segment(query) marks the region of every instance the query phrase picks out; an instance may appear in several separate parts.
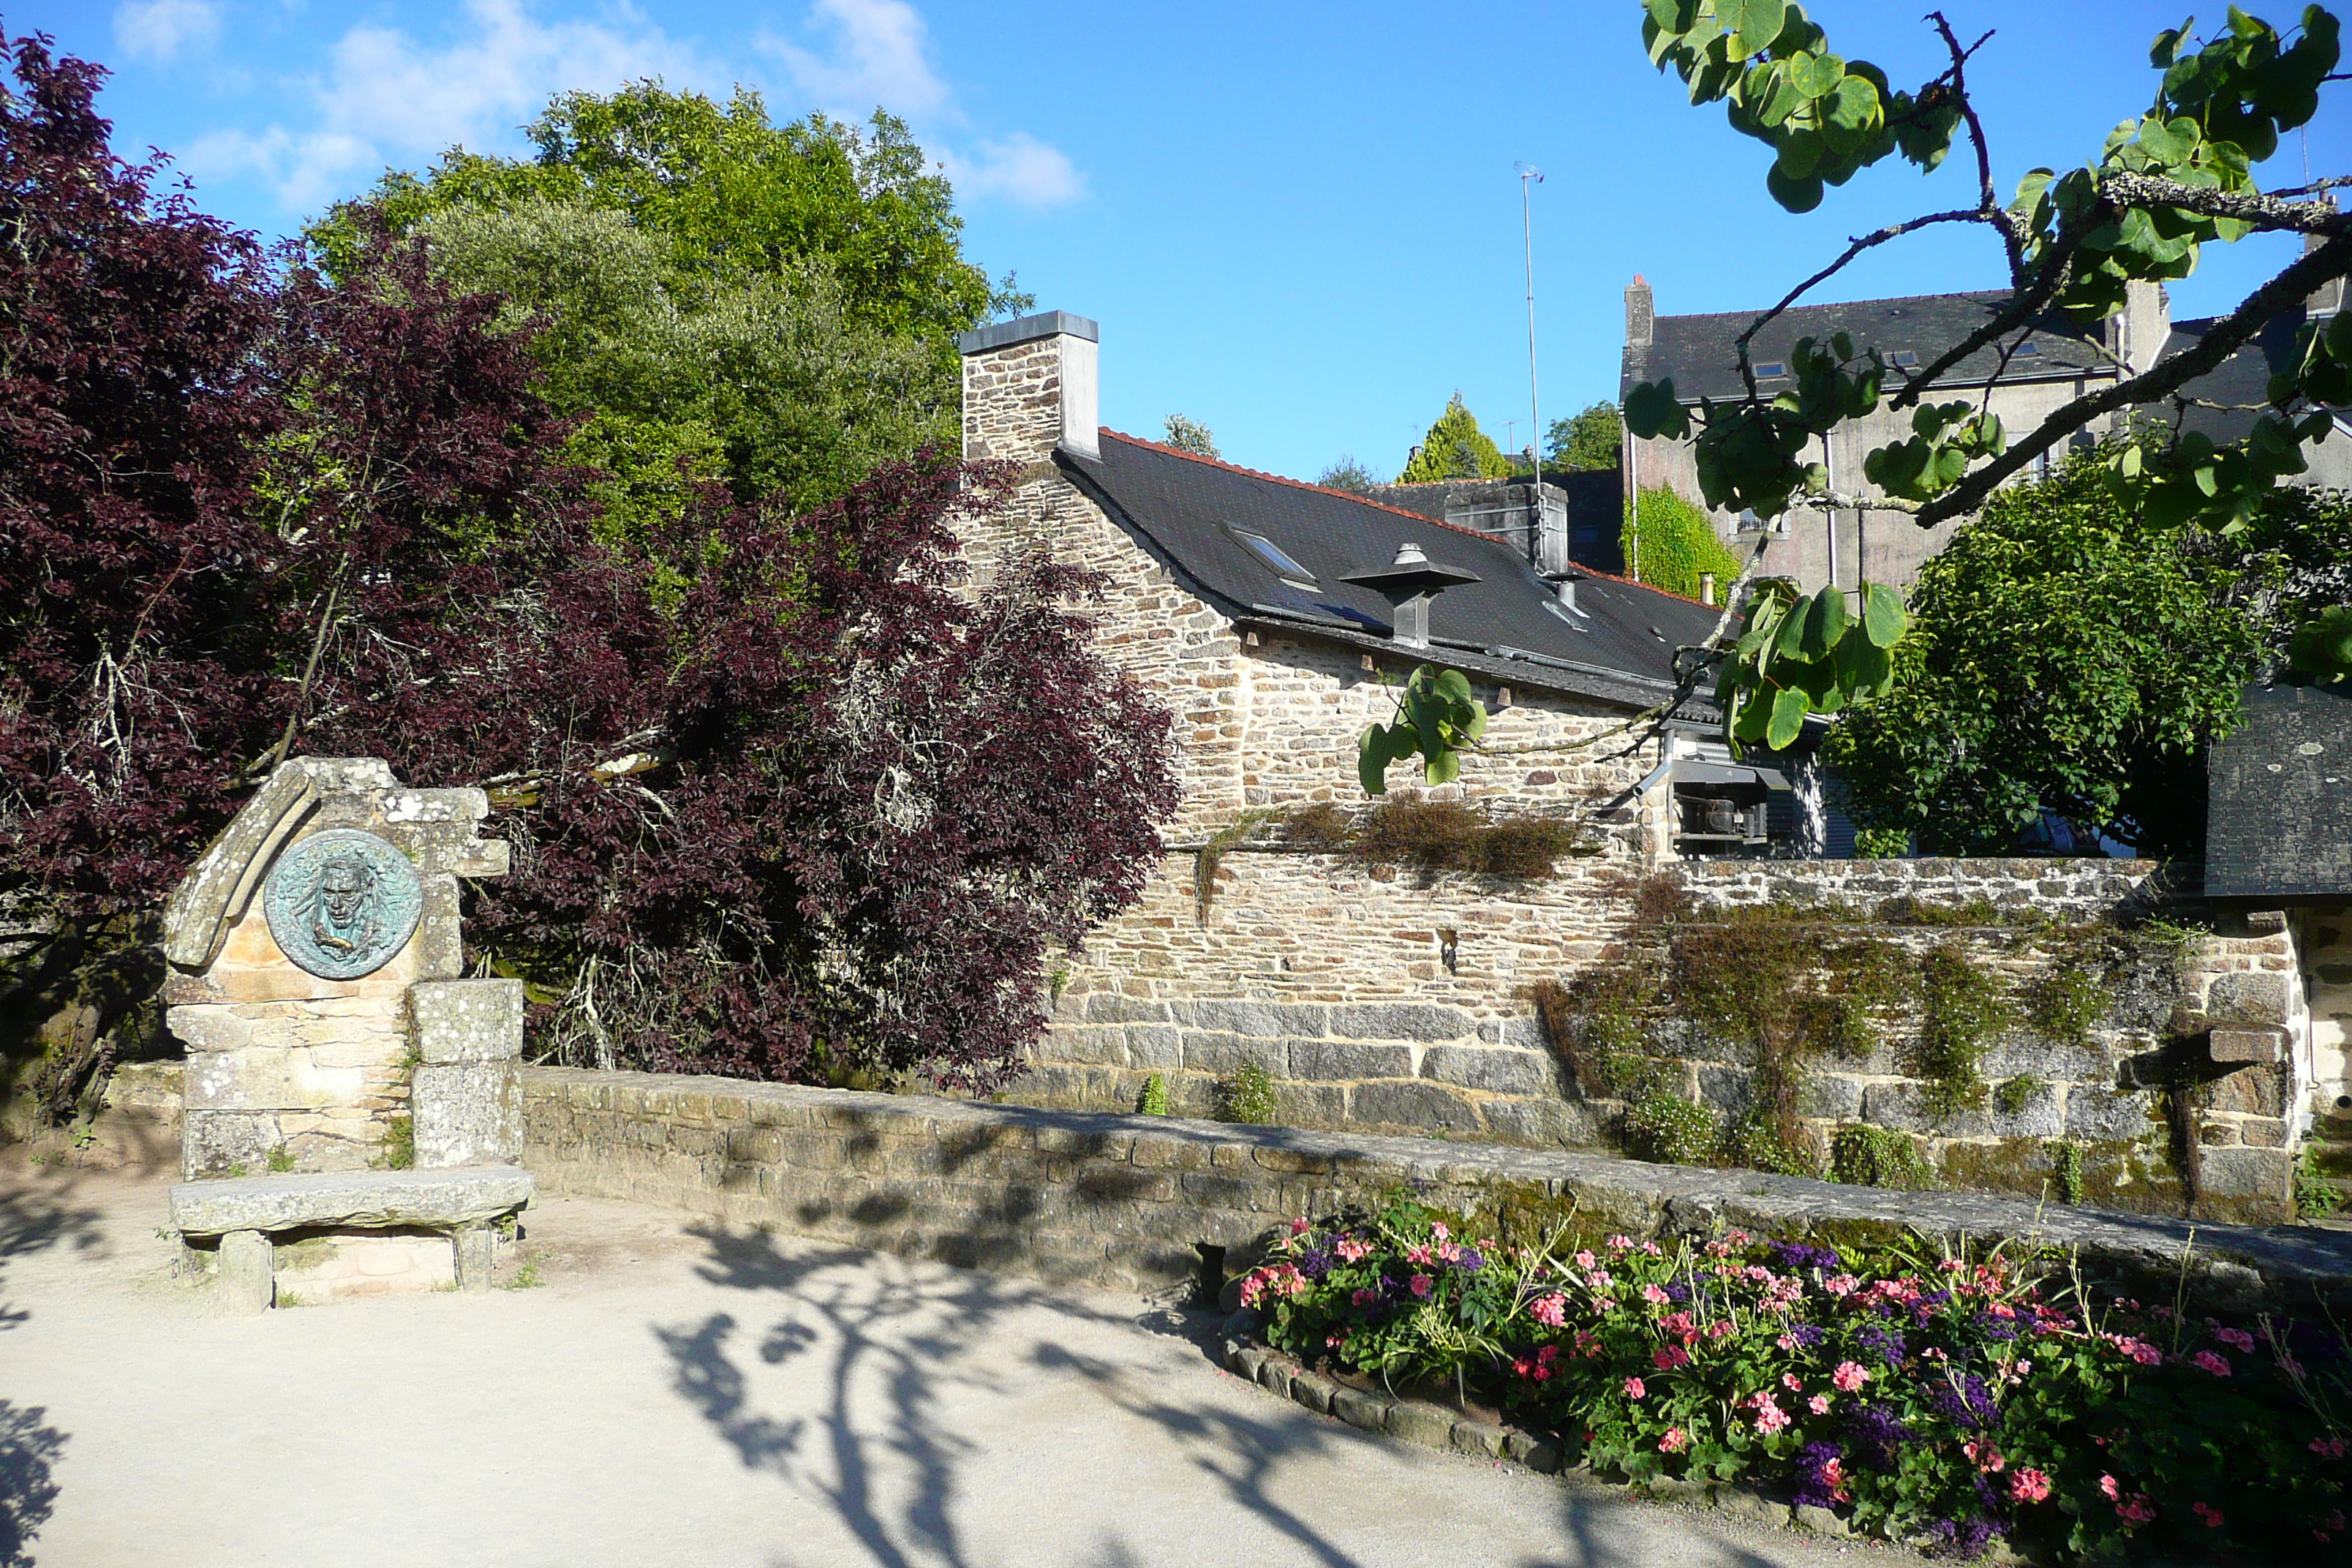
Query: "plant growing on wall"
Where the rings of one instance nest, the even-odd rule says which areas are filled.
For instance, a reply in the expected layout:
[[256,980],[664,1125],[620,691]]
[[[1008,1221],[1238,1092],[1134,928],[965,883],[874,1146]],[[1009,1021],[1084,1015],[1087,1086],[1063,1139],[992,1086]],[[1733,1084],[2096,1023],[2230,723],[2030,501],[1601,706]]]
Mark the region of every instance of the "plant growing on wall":
[[1708,516],[1669,488],[1645,488],[1626,503],[1621,532],[1621,552],[1639,582],[1691,598],[1700,598],[1705,576],[1713,576],[1717,587],[1727,594],[1744,568],[1741,559],[1720,541]]

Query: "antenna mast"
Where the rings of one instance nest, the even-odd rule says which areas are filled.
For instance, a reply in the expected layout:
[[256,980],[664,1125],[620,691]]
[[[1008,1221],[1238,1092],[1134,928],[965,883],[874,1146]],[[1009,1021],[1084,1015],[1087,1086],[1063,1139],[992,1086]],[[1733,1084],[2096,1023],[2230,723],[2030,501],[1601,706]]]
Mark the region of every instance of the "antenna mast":
[[1540,170],[1522,161],[1514,164],[1521,184],[1523,203],[1523,243],[1525,250],[1530,395],[1530,452],[1533,462],[1532,512],[1528,544],[1528,560],[1540,566],[1542,559],[1542,537],[1545,508],[1542,491],[1541,444],[1542,440],[1537,370],[1534,290],[1533,287],[1530,185],[1545,179]]

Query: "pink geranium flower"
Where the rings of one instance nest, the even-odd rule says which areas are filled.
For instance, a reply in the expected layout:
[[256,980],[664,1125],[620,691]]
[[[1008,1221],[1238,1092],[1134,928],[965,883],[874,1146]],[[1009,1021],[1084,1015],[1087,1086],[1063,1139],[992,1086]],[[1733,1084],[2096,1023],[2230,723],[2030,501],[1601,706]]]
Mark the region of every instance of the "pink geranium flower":
[[1866,1370],[1852,1361],[1841,1363],[1832,1373],[1832,1380],[1834,1387],[1842,1392],[1852,1393],[1860,1390],[1867,1381],[1870,1375]]
[[1825,1415],[1831,1408],[1831,1402],[1826,1395],[1816,1394],[1811,1397],[1807,1404],[1814,1415]]
[[1783,1386],[1792,1392],[1801,1391],[1802,1382],[1795,1373],[1783,1373],[1781,1380]]
[[1430,1275],[1415,1273],[1411,1279],[1410,1284],[1412,1292],[1416,1298],[1427,1298],[1431,1293],[1433,1284],[1433,1279]]
[[2210,1528],[2221,1528],[2225,1521],[2223,1512],[2200,1500],[2192,1504],[2192,1511]]
[[2044,1473],[2036,1468],[2020,1468],[2011,1475],[2009,1490],[2012,1501],[2022,1503],[2037,1503],[2047,1500],[2052,1490],[2051,1483]]
[[1622,1389],[1625,1395],[1632,1400],[1640,1401],[1645,1397],[1646,1391],[1644,1382],[1640,1377],[1628,1377],[1623,1381]]
[[1643,1300],[1654,1305],[1663,1306],[1670,1303],[1671,1298],[1659,1287],[1654,1283],[1644,1285],[1642,1293]]
[[1549,1327],[1558,1328],[1564,1325],[1566,1301],[1564,1297],[1557,1292],[1538,1299],[1530,1306],[1530,1313],[1537,1321]]
[[2229,1377],[2231,1373],[2231,1365],[2226,1359],[2212,1352],[2202,1351],[2190,1357],[2191,1363],[2215,1377]]
[[1790,1425],[1790,1418],[1770,1397],[1765,1396],[1756,1405],[1755,1420],[1758,1430],[1768,1435],[1780,1431]]
[[2308,1445],[2310,1451],[2326,1458],[2342,1459],[2347,1452],[2347,1440],[2339,1436],[2314,1439]]
[[1691,1359],[1688,1352],[1679,1345],[1664,1345],[1654,1352],[1652,1359],[1658,1370],[1672,1370],[1688,1363]]
[[1659,1439],[1659,1447],[1662,1452],[1670,1454],[1680,1453],[1686,1448],[1688,1442],[1687,1434],[1679,1426],[1669,1428]]
[[1597,1261],[1594,1254],[1589,1249],[1580,1251],[1573,1255],[1573,1259],[1580,1268],[1590,1270],[1596,1267]]
[[2255,1348],[2255,1342],[2252,1334],[2242,1330],[2226,1327],[2216,1330],[2216,1338],[2245,1353],[2252,1353]]
[[2130,1498],[2120,1501],[2116,1506],[2117,1514],[2125,1522],[2135,1526],[2151,1521],[2156,1516],[2156,1511],[2147,1494],[2135,1494]]

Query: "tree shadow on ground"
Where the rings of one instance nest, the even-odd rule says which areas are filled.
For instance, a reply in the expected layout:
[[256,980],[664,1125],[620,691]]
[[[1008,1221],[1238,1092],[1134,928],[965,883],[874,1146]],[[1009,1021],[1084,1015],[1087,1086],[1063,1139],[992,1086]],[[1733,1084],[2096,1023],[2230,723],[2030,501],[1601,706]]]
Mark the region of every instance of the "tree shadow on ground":
[[[818,1245],[782,1250],[768,1234],[698,1226],[692,1232],[710,1248],[700,1277],[720,1287],[783,1299],[786,1310],[756,1341],[759,1360],[773,1367],[795,1363],[824,1389],[817,1410],[780,1418],[756,1409],[742,1350],[746,1328],[732,1312],[714,1312],[694,1327],[654,1330],[672,1360],[675,1386],[751,1468],[764,1471],[828,1506],[880,1568],[970,1568],[974,1550],[958,1523],[960,1468],[980,1449],[945,1419],[946,1397],[955,1391],[1019,1394],[1034,1385],[978,1366],[976,1354],[1015,1312],[1048,1311],[1063,1321],[1136,1329],[1188,1342],[1213,1363],[1219,1317],[1156,1300],[1140,1314],[1105,1310],[1082,1294],[980,1272],[937,1270],[909,1280],[871,1251]],[[1044,1339],[1028,1352],[1036,1372],[1082,1380],[1129,1415],[1154,1426],[1224,1498],[1322,1568],[1362,1568],[1348,1546],[1276,1496],[1276,1480],[1297,1464],[1343,1458],[1380,1440],[1265,1397],[1242,1410],[1181,1396],[1180,1382]],[[1520,1568],[1627,1568],[1656,1561],[1656,1520],[1643,1520],[1645,1506],[1561,1489],[1562,1551],[1524,1559]],[[1771,1568],[1771,1561],[1685,1524],[1685,1568]],[[1164,1560],[1167,1543],[1108,1531],[1082,1562],[1106,1568]],[[1450,1536],[1464,1550],[1433,1556],[1471,1563],[1477,1520],[1433,1518],[1433,1545]]]
[[54,1465],[67,1440],[64,1434],[44,1423],[44,1407],[21,1408],[0,1397],[0,1568],[30,1568],[35,1560],[28,1548],[51,1513],[58,1490],[53,1477]]
[[[21,1407],[0,1396],[0,1568],[27,1568],[36,1561],[28,1549],[51,1514],[58,1490],[53,1470],[68,1436],[45,1423],[46,1407]],[[99,1247],[102,1239],[100,1211],[75,1199],[72,1181],[55,1184],[13,1185],[0,1193],[0,1331],[15,1329],[28,1320],[30,1313],[7,1297],[7,1269],[15,1261],[67,1244],[82,1252]]]

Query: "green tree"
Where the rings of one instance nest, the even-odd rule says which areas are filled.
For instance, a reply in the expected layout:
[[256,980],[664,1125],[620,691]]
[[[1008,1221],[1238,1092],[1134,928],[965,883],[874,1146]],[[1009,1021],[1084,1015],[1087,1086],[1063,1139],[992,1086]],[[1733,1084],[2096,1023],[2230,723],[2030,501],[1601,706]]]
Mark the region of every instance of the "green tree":
[[1843,778],[1850,813],[1865,826],[1914,833],[1930,853],[2003,853],[2048,811],[2084,835],[2095,828],[2155,855],[2194,855],[2203,845],[2203,750],[2234,723],[2243,686],[2276,668],[2285,646],[2314,606],[2341,596],[2352,552],[2352,502],[2341,494],[2275,489],[2239,534],[2164,525],[2106,485],[2104,455],[2075,454],[2050,479],[1996,490],[1977,520],[1924,567],[1912,596],[1913,631],[1897,648],[1894,689],[1842,714],[1822,752]]
[[820,259],[790,258],[758,272],[688,270],[675,264],[673,247],[614,208],[530,198],[499,208],[466,203],[433,213],[416,226],[430,243],[436,270],[458,289],[508,296],[501,321],[510,330],[537,327],[531,351],[546,374],[541,392],[559,411],[583,416],[568,441],[569,456],[608,475],[592,487],[612,537],[643,541],[656,518],[678,515],[696,479],[726,479],[740,500],[775,497],[797,510],[839,497],[879,463],[956,440],[956,414],[924,342],[855,318],[837,274]]
[[1508,478],[1513,467],[1489,437],[1484,434],[1457,390],[1438,419],[1433,424],[1399,476],[1398,483],[1437,482],[1458,479]]
[[528,129],[536,154],[518,160],[451,150],[426,174],[389,173],[363,201],[337,206],[310,234],[331,276],[344,277],[376,227],[428,234],[452,281],[511,296],[516,325],[533,316],[543,331],[537,352],[557,407],[587,416],[573,453],[614,475],[602,494],[609,515],[624,531],[676,501],[686,477],[722,477],[742,500],[779,494],[797,508],[839,497],[877,462],[955,441],[961,371],[953,334],[1028,301],[963,258],[951,191],[898,120],[877,113],[863,130],[820,115],[777,126],[756,94],[740,89],[727,103],[641,81],[612,94],[563,93]]
[[1721,541],[1706,513],[1669,488],[1642,489],[1635,502],[1627,504],[1620,539],[1628,566],[1641,582],[1692,598],[1700,596],[1703,574],[1714,574],[1719,594],[1727,594],[1743,568],[1740,558]]
[[[2339,59],[2338,20],[2316,5],[2284,30],[2231,6],[2221,26],[2200,39],[2183,26],[2158,34],[2147,58],[2159,77],[2149,109],[2117,126],[2093,158],[2028,172],[2005,205],[1992,183],[1993,154],[1967,80],[1979,43],[1965,46],[1939,12],[1929,16],[1949,63],[1915,90],[1897,90],[1883,68],[1834,53],[1822,28],[1789,0],[1643,0],[1642,31],[1650,59],[1681,78],[1694,104],[1724,101],[1732,128],[1772,149],[1766,189],[1789,212],[1808,212],[1860,170],[1896,155],[1932,174],[1964,137],[1975,188],[1961,204],[1861,236],[1735,339],[1741,395],[1685,408],[1669,379],[1635,385],[1624,400],[1627,427],[1640,438],[1693,437],[1700,489],[1710,507],[1774,517],[1794,505],[1906,510],[1923,527],[1969,515],[2029,464],[2121,410],[2164,405],[2325,283],[2352,274],[2352,220],[2310,186],[2263,192],[2252,171],[2279,150],[2283,134],[2312,124]],[[2206,243],[2236,241],[2257,232],[2301,234],[2308,244],[2188,349],[2075,395],[2013,442],[1997,417],[1968,400],[1937,401],[1985,353],[2012,353],[2054,310],[2094,335],[2126,304],[2128,288],[2187,277]],[[1787,356],[1793,384],[1759,388],[1748,353],[1757,331],[1866,251],[1927,227],[1955,223],[1983,226],[2003,248],[2011,289],[1976,328],[1922,366],[1895,368],[1873,343],[1801,339]],[[2301,449],[2334,429],[2330,407],[2352,399],[2352,313],[2305,325],[2290,372],[2273,377],[2250,437],[2225,448],[2200,436],[2138,435],[2110,453],[2110,482],[2160,525],[2200,520],[2226,533],[2244,529],[2280,480],[2308,467]],[[1817,437],[1881,408],[1911,415],[1909,436],[1868,453],[1863,469],[1878,496],[1831,496],[1823,466],[1807,459]],[[1839,678],[1806,689],[1814,711],[1831,712],[1860,692]],[[1749,659],[1732,663],[1733,689],[1759,689]],[[1814,616],[1812,598],[1789,613]]]
[[1574,416],[1554,420],[1548,430],[1547,469],[1572,471],[1614,471],[1622,461],[1622,422],[1615,403],[1604,401],[1595,403]]
[[1363,493],[1382,482],[1371,470],[1350,455],[1344,455],[1320,473],[1316,482],[1325,488]]
[[1165,445],[1211,459],[1222,460],[1213,432],[1205,426],[1181,414],[1171,414],[1164,419]]

